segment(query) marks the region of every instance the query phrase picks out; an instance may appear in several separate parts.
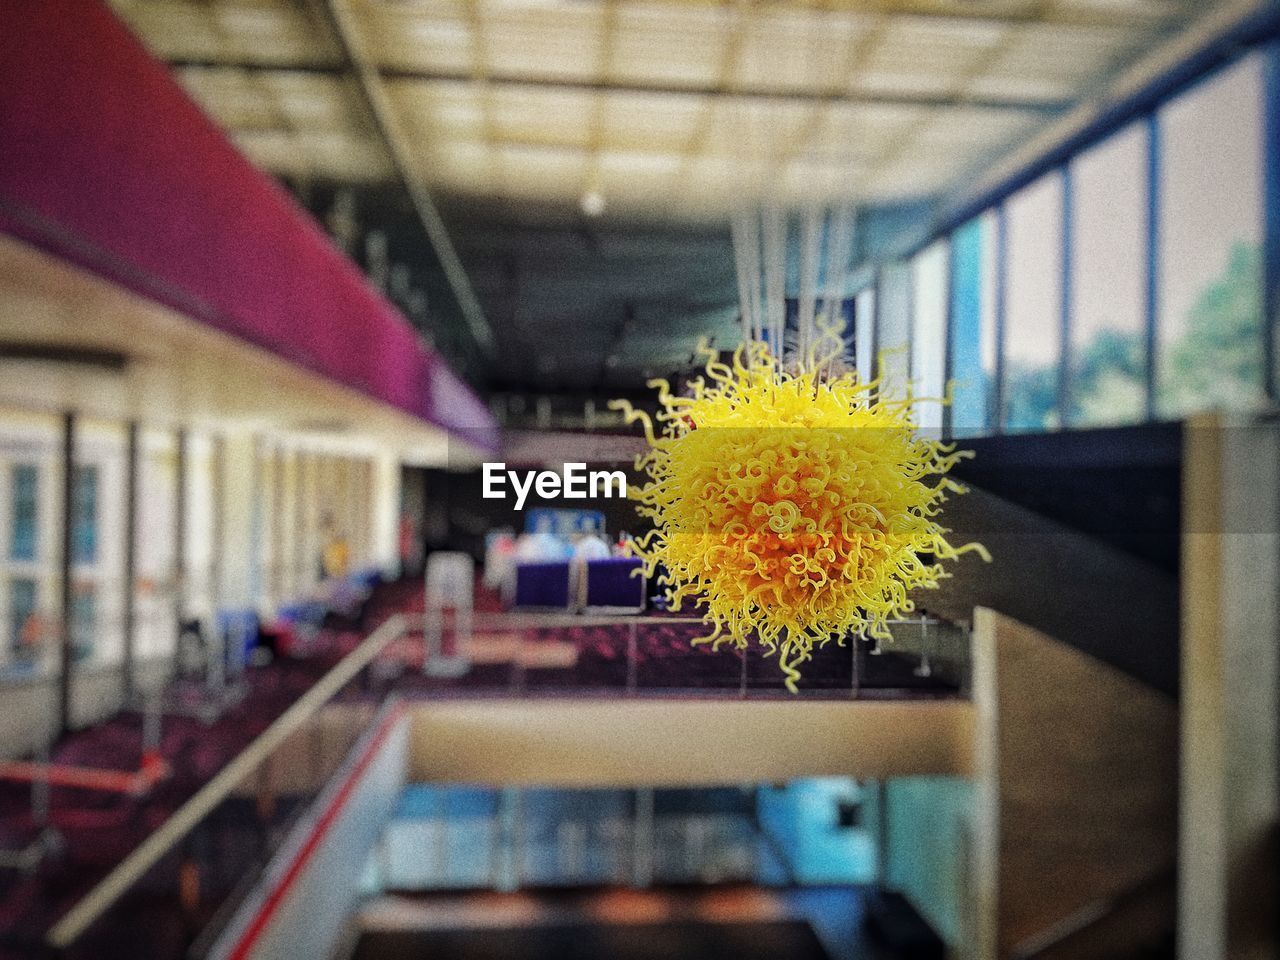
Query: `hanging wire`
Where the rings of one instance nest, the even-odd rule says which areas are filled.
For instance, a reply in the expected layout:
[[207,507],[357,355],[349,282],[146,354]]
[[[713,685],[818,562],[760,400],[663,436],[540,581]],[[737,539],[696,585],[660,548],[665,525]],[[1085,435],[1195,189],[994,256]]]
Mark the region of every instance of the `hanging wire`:
[[[741,314],[743,343],[762,340],[765,327],[760,218],[753,201],[760,196],[762,180],[759,164],[761,154],[758,109],[758,104],[748,98],[738,98],[728,110],[729,124],[724,133],[729,139],[721,146],[727,155],[741,155],[743,159],[739,167],[742,193],[749,201],[730,216],[730,224],[734,250]],[[739,0],[734,9],[733,29],[740,32],[748,29],[752,8],[748,0]]]
[[799,290],[797,316],[797,350],[798,362],[801,367],[807,367],[812,363],[815,346],[815,314],[823,214],[819,204],[813,203],[804,211],[800,226]]
[[846,320],[843,308],[844,283],[852,250],[854,223],[854,212],[852,206],[846,203],[836,207],[830,215],[827,242],[827,258],[825,274],[825,295],[822,312],[833,334],[843,342],[846,331]]
[[741,339],[744,346],[753,339],[754,321],[754,312],[750,293],[752,270],[748,262],[750,255],[750,245],[747,238],[748,228],[744,221],[747,216],[738,210],[731,215],[730,223],[739,298],[741,325]]
[[[844,286],[854,245],[855,213],[843,173],[821,149],[835,108],[830,106],[812,122],[809,138],[793,156],[813,164],[797,198],[791,198],[799,207],[797,246],[798,290],[793,362],[807,369],[821,359],[833,365],[843,359],[847,322],[843,307]],[[789,220],[777,173],[785,155],[774,140],[761,134],[771,126],[761,103],[743,98],[733,107],[735,145],[745,148],[744,168],[749,206],[732,214],[730,225],[735,258],[743,340],[766,341],[780,359],[786,345]],[[829,10],[808,36],[808,69],[833,78],[833,90],[838,89],[847,36]],[[740,4],[737,9],[739,19],[748,16],[748,6]],[[754,74],[760,65],[753,61],[745,67]]]
[[787,236],[786,219],[781,206],[771,202],[762,210],[762,230],[764,245],[766,311],[768,323],[768,340],[775,355],[781,356],[783,334],[785,323],[786,241]]
[[748,270],[747,281],[748,302],[747,307],[751,320],[751,340],[758,341],[763,338],[762,272],[759,223],[755,211],[747,211],[742,214],[741,224],[746,261]]

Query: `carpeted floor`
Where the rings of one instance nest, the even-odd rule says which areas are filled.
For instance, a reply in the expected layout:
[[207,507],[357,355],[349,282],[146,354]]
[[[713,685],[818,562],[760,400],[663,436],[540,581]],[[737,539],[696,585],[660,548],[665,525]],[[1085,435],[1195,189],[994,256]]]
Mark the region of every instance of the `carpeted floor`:
[[[62,852],[46,859],[34,873],[0,870],[0,958],[31,955],[51,925],[238,753],[250,743],[336,663],[345,638],[330,637],[329,651],[305,660],[280,659],[268,666],[248,669],[245,676],[247,688],[245,698],[209,726],[194,717],[166,716],[161,725],[160,750],[173,774],[144,797],[136,798],[73,788],[55,788],[51,791],[50,822],[62,839]],[[130,771],[140,765],[143,719],[138,713],[124,712],[97,726],[70,734],[56,745],[50,756],[54,763]],[[0,846],[12,849],[27,845],[38,833],[30,812],[31,787],[26,784],[0,781]],[[152,885],[172,892],[175,864],[165,864]],[[265,821],[249,814],[246,829],[260,832],[284,812],[276,808]]]

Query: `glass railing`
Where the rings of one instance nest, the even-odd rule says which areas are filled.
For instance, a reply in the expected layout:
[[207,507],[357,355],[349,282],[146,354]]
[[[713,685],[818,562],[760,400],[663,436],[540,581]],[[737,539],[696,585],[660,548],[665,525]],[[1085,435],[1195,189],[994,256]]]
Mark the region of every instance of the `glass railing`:
[[[753,642],[744,651],[727,642],[718,649],[696,642],[710,631],[701,618],[669,615],[588,615],[518,612],[475,615],[469,640],[452,636],[448,628],[439,644],[426,644],[419,619],[409,620],[409,632],[393,649],[406,671],[395,686],[408,696],[484,694],[524,696],[604,695],[619,696],[790,697],[776,659]],[[970,638],[967,626],[927,617],[891,622],[892,640],[871,641],[860,637],[831,638],[802,666],[797,696],[830,699],[954,696],[966,694],[969,682]]]
[[[324,673],[323,662],[281,660],[271,667],[249,672],[249,694],[208,726],[195,716],[167,717],[159,746],[166,774],[140,795],[95,796],[55,789],[45,805],[44,824],[57,838],[33,860],[0,871],[0,946],[42,953],[52,949],[65,959],[114,957],[128,944],[128,955],[163,959],[196,956],[227,923],[299,819],[308,812],[391,697],[471,696],[788,697],[775,661],[756,653],[694,645],[707,629],[698,619],[669,616],[582,616],[520,613],[477,615],[469,643],[446,635],[436,657],[427,656],[421,618],[397,613]],[[805,664],[800,696],[833,699],[958,696],[968,690],[969,634],[962,626],[925,618],[894,623],[892,642],[831,641]],[[757,872],[767,849],[736,820],[698,814],[665,820],[659,810],[650,828],[656,842],[646,868],[655,881],[680,882],[682,867],[702,858],[676,852],[673,830],[688,843],[726,851],[711,874],[744,877],[746,848],[756,851],[749,870]],[[635,851],[634,814],[629,827],[608,821],[556,827],[555,849]],[[521,794],[497,794],[496,808],[472,841],[493,846],[502,831],[518,829],[519,816],[508,809]],[[534,880],[533,863],[484,861],[487,880],[500,888]],[[586,878],[599,872],[589,859],[573,867]],[[529,844],[552,844],[552,838],[528,837]],[[25,902],[34,908],[22,913],[11,908]]]
[[[386,705],[398,667],[384,656],[388,645],[404,634],[405,623],[394,616],[324,674],[310,679],[302,694],[268,724],[260,704],[251,701],[224,714],[212,728],[193,718],[170,721],[163,737],[163,755],[169,774],[144,796],[102,799],[55,792],[48,814],[48,825],[62,837],[59,848],[24,872],[10,871],[0,879],[8,903],[22,899],[22,885],[30,886],[37,909],[22,917],[9,917],[0,933],[0,956],[6,946],[41,956],[51,951],[68,960],[131,955],[166,960],[197,956],[230,918],[296,825],[332,781]],[[254,732],[247,747],[222,764],[213,740],[233,740],[244,728]],[[282,666],[261,671],[254,692],[267,699],[288,668]]]

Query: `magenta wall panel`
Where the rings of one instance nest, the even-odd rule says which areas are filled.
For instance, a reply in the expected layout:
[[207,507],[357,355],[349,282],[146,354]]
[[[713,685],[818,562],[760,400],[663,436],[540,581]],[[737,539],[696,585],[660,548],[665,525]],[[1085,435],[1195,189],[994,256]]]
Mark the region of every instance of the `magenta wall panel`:
[[496,433],[488,410],[435,353],[421,344],[405,319],[330,242],[321,228],[281,187],[246,160],[100,0],[25,0],[0,3],[0,228],[143,295],[410,414],[490,446]]

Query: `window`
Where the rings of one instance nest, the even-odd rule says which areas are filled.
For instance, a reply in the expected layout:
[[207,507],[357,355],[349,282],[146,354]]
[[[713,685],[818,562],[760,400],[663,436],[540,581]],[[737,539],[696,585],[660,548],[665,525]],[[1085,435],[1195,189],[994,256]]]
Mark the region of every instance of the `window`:
[[76,563],[92,563],[96,561],[98,549],[98,468],[94,466],[78,466],[75,470],[73,494],[72,541],[72,556]]
[[911,372],[916,395],[923,400],[916,409],[918,427],[936,437],[940,434],[943,414],[941,400],[945,391],[946,369],[946,334],[948,299],[948,242],[940,241],[929,246],[912,261],[912,298],[913,316],[911,346]]
[[1066,420],[1072,425],[1093,426],[1142,422],[1146,417],[1146,387],[1147,167],[1148,139],[1145,124],[1136,124],[1080,156],[1072,163],[1071,304],[1068,320],[1069,338],[1068,408]]
[[38,468],[32,464],[15,464],[11,472],[11,495],[10,558],[15,561],[34,562],[37,558],[39,479]]
[[86,656],[92,651],[97,619],[97,596],[95,588],[90,584],[77,584],[73,587],[71,634],[73,648],[77,657],[82,658]]
[[1248,409],[1263,401],[1264,353],[1261,297],[1262,177],[1262,60],[1254,54],[1168,104],[1159,113],[1160,146],[1156,387],[1156,411],[1160,417],[1178,417],[1194,411],[1213,407]]
[[9,649],[21,656],[33,657],[37,650],[39,640],[38,601],[37,582],[32,578],[16,577],[9,580],[9,621],[7,635]]
[[876,368],[874,353],[875,287],[869,287],[856,294],[855,304],[854,356],[857,370],[863,382],[868,382],[875,378]]
[[912,281],[910,265],[904,263],[891,263],[881,270],[878,293],[878,365],[883,365],[887,381],[881,389],[885,396],[896,398],[905,397],[907,382],[910,376],[910,358],[908,353],[910,340]]
[[997,213],[990,211],[959,228],[952,237],[952,364],[950,374],[955,383],[951,416],[952,434],[959,436],[982,434],[992,425],[997,348],[995,315],[996,289],[995,285]]
[[1058,399],[1061,340],[1063,191],[1061,173],[1051,173],[1015,194],[1006,202],[1007,232],[1006,260],[1007,268],[1004,343],[1003,425],[1011,430],[1042,430],[1056,428],[1061,422]]

